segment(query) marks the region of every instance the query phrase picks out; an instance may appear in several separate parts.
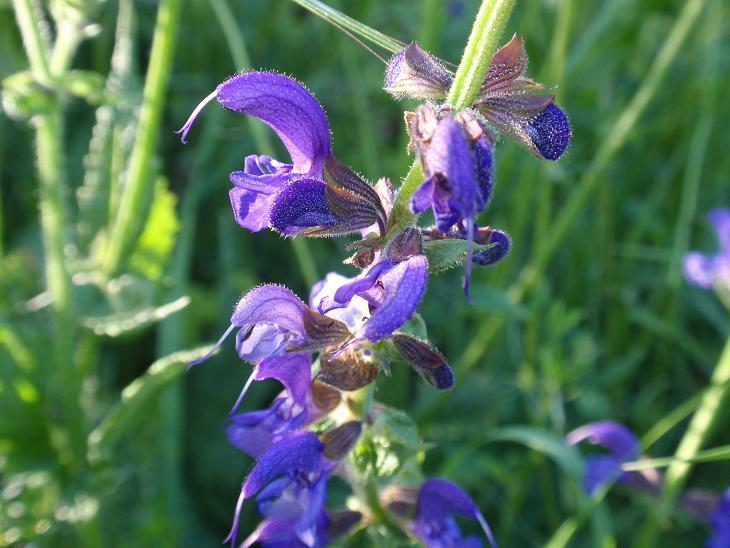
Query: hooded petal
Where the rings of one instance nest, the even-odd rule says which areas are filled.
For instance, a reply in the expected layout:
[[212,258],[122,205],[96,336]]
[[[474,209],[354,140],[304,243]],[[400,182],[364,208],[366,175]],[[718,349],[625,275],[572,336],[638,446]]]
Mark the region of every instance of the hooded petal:
[[362,325],[357,335],[359,339],[366,339],[375,342],[392,333],[413,315],[421,301],[426,288],[428,273],[428,264],[424,255],[418,255],[401,262],[386,272],[380,277],[379,284],[382,284],[382,294],[377,307],[372,313],[369,320]]
[[262,380],[272,378],[278,380],[286,389],[288,394],[294,402],[302,407],[306,406],[306,400],[311,384],[311,359],[308,353],[291,353],[284,355],[267,358],[258,365],[254,376],[255,380]]
[[227,109],[247,114],[256,117],[271,127],[277,134],[287,149],[297,172],[318,176],[321,172],[324,160],[331,152],[330,132],[325,114],[319,103],[305,87],[291,78],[276,73],[252,71],[240,74],[229,79],[218,86],[216,96],[219,103]]
[[252,289],[241,298],[235,307],[231,320],[232,324],[241,327],[262,323],[271,324],[302,337],[306,336],[303,319],[305,311],[305,304],[290,290],[283,286],[272,284],[265,284]]
[[554,103],[550,103],[538,114],[523,127],[529,136],[536,152],[542,157],[549,160],[556,160],[565,152],[572,137],[572,133],[568,119],[564,111]]
[[[417,512],[413,528],[429,547],[462,545],[454,542],[462,542],[469,539],[462,539],[453,519],[453,514],[458,514],[479,522],[492,546],[496,546],[492,533],[486,522],[471,497],[458,486],[445,480],[435,478],[426,480],[419,491],[417,501]],[[445,541],[451,541],[451,544],[441,543],[442,538]]]
[[566,436],[566,440],[569,445],[574,445],[586,439],[591,443],[595,445],[599,445],[609,450],[614,456],[622,461],[632,460],[638,458],[639,454],[639,444],[638,439],[634,433],[623,425],[612,421],[599,421],[587,424],[572,431]]
[[440,173],[441,177],[434,185],[433,196],[433,207],[439,229],[446,232],[456,222],[473,217],[477,212],[477,194],[479,190],[471,147],[460,125],[451,118],[447,117],[439,121],[430,146],[426,152],[426,169],[429,177]]
[[323,466],[321,453],[323,446],[315,434],[307,431],[292,433],[272,446],[254,466],[249,475],[244,482],[242,488],[242,493],[245,499],[255,494],[273,480],[283,474],[300,472],[302,473],[319,472]]

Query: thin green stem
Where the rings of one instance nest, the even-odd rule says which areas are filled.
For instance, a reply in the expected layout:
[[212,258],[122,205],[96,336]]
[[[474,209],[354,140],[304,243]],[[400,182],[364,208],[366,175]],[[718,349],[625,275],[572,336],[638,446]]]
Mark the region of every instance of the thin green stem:
[[80,380],[74,368],[74,317],[72,283],[65,259],[65,251],[67,243],[68,212],[64,198],[65,182],[62,149],[61,109],[56,101],[51,111],[35,118],[36,127],[41,227],[43,237],[47,286],[52,305],[54,337],[53,342],[54,380],[49,384],[59,390],[65,425],[70,438],[65,447],[60,447],[60,459],[66,464],[79,463],[83,441],[81,419],[78,403]]
[[131,155],[128,174],[116,218],[113,225],[104,264],[104,271],[107,276],[111,277],[119,273],[142,231],[149,212],[150,200],[154,187],[154,170],[152,159],[156,148],[164,104],[164,98],[172,65],[182,0],[162,0],[158,12],[143,95],[143,102],[137,136]]
[[721,409],[721,405],[730,390],[730,337],[722,353],[697,410],[693,416],[687,429],[675,453],[676,461],[668,469],[665,476],[660,508],[662,514],[667,515],[687,479],[692,466],[690,461],[696,457],[699,451],[711,433],[714,426],[717,422]]
[[24,46],[31,70],[36,80],[43,85],[50,86],[53,80],[50,72],[48,46],[40,29],[39,22],[40,17],[38,7],[33,0],[13,0],[13,4],[17,23],[20,30]]
[[293,2],[310,11],[316,15],[336,26],[343,28],[362,38],[391,52],[395,52],[405,47],[404,43],[374,29],[350,17],[318,0],[290,0]]
[[651,459],[645,459],[633,462],[627,462],[622,465],[623,471],[636,471],[668,467],[671,469],[672,466],[679,465],[690,466],[695,463],[712,462],[726,460],[730,460],[730,445],[726,445],[698,452],[689,458],[668,457]]
[[502,34],[516,0],[483,0],[476,18],[468,41],[448,95],[447,102],[457,111],[470,106],[478,93]]

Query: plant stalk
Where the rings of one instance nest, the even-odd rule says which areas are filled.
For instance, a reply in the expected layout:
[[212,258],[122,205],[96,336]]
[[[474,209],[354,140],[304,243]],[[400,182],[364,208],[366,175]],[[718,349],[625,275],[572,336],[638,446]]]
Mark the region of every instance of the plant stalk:
[[143,99],[137,136],[131,155],[126,183],[121,198],[118,212],[113,224],[103,267],[106,277],[113,277],[119,273],[132,250],[144,226],[149,213],[151,198],[154,188],[154,173],[153,158],[156,148],[164,104],[164,100],[172,65],[181,10],[182,0],[161,0],[153,37],[150,59],[143,92]]

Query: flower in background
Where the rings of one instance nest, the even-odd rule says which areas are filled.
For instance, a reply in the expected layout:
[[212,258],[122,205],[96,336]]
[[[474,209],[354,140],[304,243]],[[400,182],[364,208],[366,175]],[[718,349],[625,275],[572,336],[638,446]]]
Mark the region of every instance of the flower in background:
[[592,444],[601,446],[609,450],[609,455],[591,455],[586,458],[583,480],[583,488],[589,494],[593,494],[596,490],[607,482],[616,480],[625,481],[631,478],[633,473],[622,471],[623,463],[639,459],[639,442],[635,434],[626,427],[613,421],[599,421],[584,425],[570,432],[566,437],[567,445],[574,445],[584,440],[588,440]]
[[715,286],[730,292],[730,209],[724,208],[718,208],[711,211],[707,216],[707,220],[713,227],[717,236],[719,247],[718,252],[712,255],[707,255],[694,251],[689,253],[684,257],[683,266],[684,275],[688,282],[702,288],[710,288]]
[[727,488],[719,497],[714,509],[710,515],[708,520],[711,528],[711,533],[705,543],[705,548],[728,548],[730,545],[730,488]]
[[446,480],[434,478],[424,482],[417,494],[416,513],[412,525],[413,532],[420,538],[427,548],[437,548],[458,547],[475,548],[483,545],[477,536],[471,535],[467,537],[463,536],[454,518],[455,513],[479,522],[491,546],[496,548],[496,543],[492,533],[486,521],[471,497],[458,486]]
[[249,155],[245,158],[243,171],[234,171],[229,175],[233,187],[229,193],[235,220],[241,226],[253,232],[269,227],[285,235],[296,235],[308,229],[324,230],[327,235],[348,234],[371,225],[382,216],[382,208],[355,192],[325,182],[326,164],[334,161],[331,148],[330,131],[324,110],[310,92],[303,85],[288,77],[270,72],[251,71],[237,75],[223,82],[198,105],[180,131],[184,143],[193,123],[204,106],[215,98],[226,109],[255,117],[270,126],[278,136],[289,153],[292,163],[283,163],[266,156]]

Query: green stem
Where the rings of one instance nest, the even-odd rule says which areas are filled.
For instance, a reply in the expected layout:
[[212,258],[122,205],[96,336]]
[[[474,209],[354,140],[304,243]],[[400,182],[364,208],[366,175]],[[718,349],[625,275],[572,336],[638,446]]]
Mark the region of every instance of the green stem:
[[70,438],[66,447],[59,447],[64,464],[80,463],[83,441],[81,418],[78,405],[80,382],[74,366],[74,318],[71,277],[65,261],[66,233],[68,222],[68,213],[64,198],[65,180],[61,146],[63,142],[60,105],[56,102],[50,112],[36,118],[37,149],[41,227],[43,237],[47,285],[52,304],[54,337],[53,341],[55,378],[50,384],[59,390],[65,425]]
[[702,446],[710,435],[719,415],[721,405],[730,390],[730,345],[730,337],[722,353],[697,410],[693,416],[687,429],[675,453],[675,462],[669,466],[665,476],[660,508],[660,514],[667,516],[673,504],[684,485],[692,466],[691,462],[697,455]]
[[48,55],[48,46],[43,37],[38,23],[40,19],[38,7],[33,0],[13,0],[13,4],[17,23],[20,30],[25,50],[31,69],[36,80],[43,85],[51,86],[53,81],[49,66]]
[[447,100],[450,105],[457,111],[470,106],[475,98],[483,81],[509,17],[516,0],[483,0],[476,18],[461,61],[454,78]]
[[676,464],[690,465],[696,463],[713,462],[725,460],[730,460],[730,444],[695,453],[691,458],[684,459],[680,459],[675,456],[651,459],[645,459],[633,462],[627,462],[622,465],[623,471],[639,471],[667,467],[671,467]]
[[172,65],[182,0],[162,0],[158,12],[143,95],[143,102],[137,136],[131,155],[126,183],[121,198],[118,212],[112,229],[104,265],[105,274],[109,277],[116,275],[122,268],[125,260],[133,248],[143,228],[149,212],[150,200],[154,187],[154,181],[152,159],[157,143],[160,124],[164,107],[164,98]]

